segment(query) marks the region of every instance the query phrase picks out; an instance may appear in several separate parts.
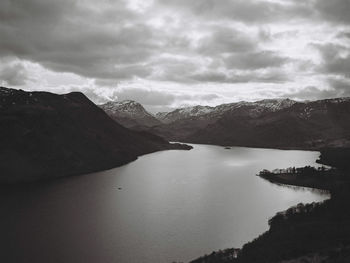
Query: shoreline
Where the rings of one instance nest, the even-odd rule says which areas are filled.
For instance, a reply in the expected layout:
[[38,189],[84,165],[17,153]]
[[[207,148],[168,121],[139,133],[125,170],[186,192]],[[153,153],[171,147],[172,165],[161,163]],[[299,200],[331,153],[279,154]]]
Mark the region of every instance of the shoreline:
[[[301,168],[298,173],[278,172],[273,173],[266,170],[256,175],[274,184],[288,187],[305,187],[317,191],[325,191],[329,193],[330,198],[322,202],[318,202],[309,204],[300,204],[291,207],[272,216],[269,220],[269,229],[265,232],[251,241],[248,242],[238,249],[233,249],[238,252],[233,259],[229,249],[220,250],[193,260],[189,263],[276,263],[289,262],[297,263],[310,262],[309,259],[316,259],[313,263],[333,262],[334,258],[344,260],[338,262],[350,262],[350,212],[346,211],[350,203],[350,180],[345,177],[350,170],[339,170],[336,164],[332,166],[336,167],[325,172],[325,170],[319,170],[311,174],[305,168]],[[329,162],[324,162],[321,157],[318,163],[326,165],[333,164]]]
[[121,167],[135,161],[140,157],[157,152],[173,150],[188,151],[193,149],[193,147],[187,144],[183,143],[169,143],[163,149],[159,149],[143,153],[127,160],[109,165],[101,167],[96,167],[93,169],[89,169],[76,172],[67,174],[63,174],[56,176],[49,177],[33,178],[26,178],[18,180],[0,180],[0,190],[3,185],[4,187],[14,185],[26,185],[44,182],[53,182],[61,179],[66,178],[81,176],[87,175],[91,174],[110,170]]
[[309,188],[310,189],[325,191],[330,191],[331,189],[327,183],[323,181],[319,182],[308,178],[306,179],[295,179],[290,177],[286,178],[286,177],[283,173],[283,175],[278,174],[260,175],[259,174],[255,176],[258,176],[274,184],[292,186]]
[[188,144],[192,144],[209,145],[223,147],[227,146],[230,147],[245,147],[250,148],[265,149],[286,150],[294,150],[311,151],[315,151],[320,152],[322,149],[327,148],[334,148],[331,146],[326,144],[321,146],[306,146],[308,145],[302,146],[280,146],[276,145],[272,146],[266,145],[254,144],[248,145],[250,144],[232,144],[228,142],[227,144],[223,143],[207,142],[194,142],[190,140],[174,140],[170,139],[169,141],[177,141],[181,143]]

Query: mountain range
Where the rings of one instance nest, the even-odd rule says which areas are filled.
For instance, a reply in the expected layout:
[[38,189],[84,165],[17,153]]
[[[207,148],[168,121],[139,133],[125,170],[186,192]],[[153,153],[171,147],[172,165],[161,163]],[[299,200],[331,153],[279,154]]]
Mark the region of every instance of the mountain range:
[[140,132],[127,129],[112,119],[102,110],[81,93],[76,92],[60,95],[47,92],[28,92],[0,87],[0,182],[18,182],[72,175],[82,174],[112,168],[134,160],[140,155],[166,149],[188,149],[192,147],[176,144],[171,144],[163,138],[144,131]]
[[[239,102],[219,105],[215,107],[205,106],[198,106],[176,109],[170,112],[163,112],[152,115],[152,121],[145,125],[139,119],[145,120],[144,113],[138,117],[130,117],[138,124],[133,127],[151,132],[171,141],[180,141],[184,142],[222,145],[296,149],[319,149],[327,147],[350,146],[350,98],[337,98],[324,100],[300,102],[288,99],[267,99],[254,102]],[[139,111],[131,109],[134,114]],[[158,125],[154,118],[158,119]]]
[[76,92],[60,95],[47,92],[28,92],[0,87],[0,171],[1,169],[0,182],[26,181],[86,173],[112,168],[134,160],[140,155],[166,149],[190,149],[190,146],[169,143],[168,141],[235,146],[296,149],[313,149],[317,150],[327,147],[350,146],[350,98],[342,98],[303,102],[299,102],[288,99],[271,99],[252,102],[240,102],[219,105],[215,107],[203,106],[186,107],[167,112],[152,114],[146,111],[142,105],[133,101],[109,102],[98,107],[81,93]]

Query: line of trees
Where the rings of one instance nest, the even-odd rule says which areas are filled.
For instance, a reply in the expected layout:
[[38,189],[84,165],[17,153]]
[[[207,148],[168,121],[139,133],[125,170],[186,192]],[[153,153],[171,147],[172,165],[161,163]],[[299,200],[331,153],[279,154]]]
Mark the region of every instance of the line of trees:
[[299,175],[305,175],[310,176],[317,175],[322,175],[329,174],[329,172],[333,169],[329,168],[324,167],[326,166],[317,167],[317,168],[310,166],[304,166],[306,167],[301,167],[295,168],[297,167],[291,167],[283,169],[275,169],[271,171],[265,169],[260,172],[259,175],[279,174],[290,174],[298,176]]

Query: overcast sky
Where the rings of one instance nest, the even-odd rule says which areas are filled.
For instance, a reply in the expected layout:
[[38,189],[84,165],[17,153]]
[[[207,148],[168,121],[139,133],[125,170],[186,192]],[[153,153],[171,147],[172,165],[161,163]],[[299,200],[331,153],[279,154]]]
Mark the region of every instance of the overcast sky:
[[140,102],[153,112],[175,107],[199,104],[212,105],[243,100],[249,101],[267,98],[318,99],[345,96],[350,96],[350,0],[136,0],[0,0],[0,85],[28,90],[45,90],[58,93],[81,91],[96,103],[112,100],[132,99]]

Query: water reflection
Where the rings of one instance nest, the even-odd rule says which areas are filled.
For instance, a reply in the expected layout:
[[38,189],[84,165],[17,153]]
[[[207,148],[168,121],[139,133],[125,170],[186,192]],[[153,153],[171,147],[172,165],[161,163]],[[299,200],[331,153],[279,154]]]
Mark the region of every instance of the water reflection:
[[313,188],[309,187],[299,186],[290,185],[279,183],[273,183],[266,179],[262,178],[261,179],[266,181],[271,184],[280,186],[281,187],[292,189],[295,191],[304,191],[311,192],[328,197],[329,199],[330,197],[330,193],[328,190]]

